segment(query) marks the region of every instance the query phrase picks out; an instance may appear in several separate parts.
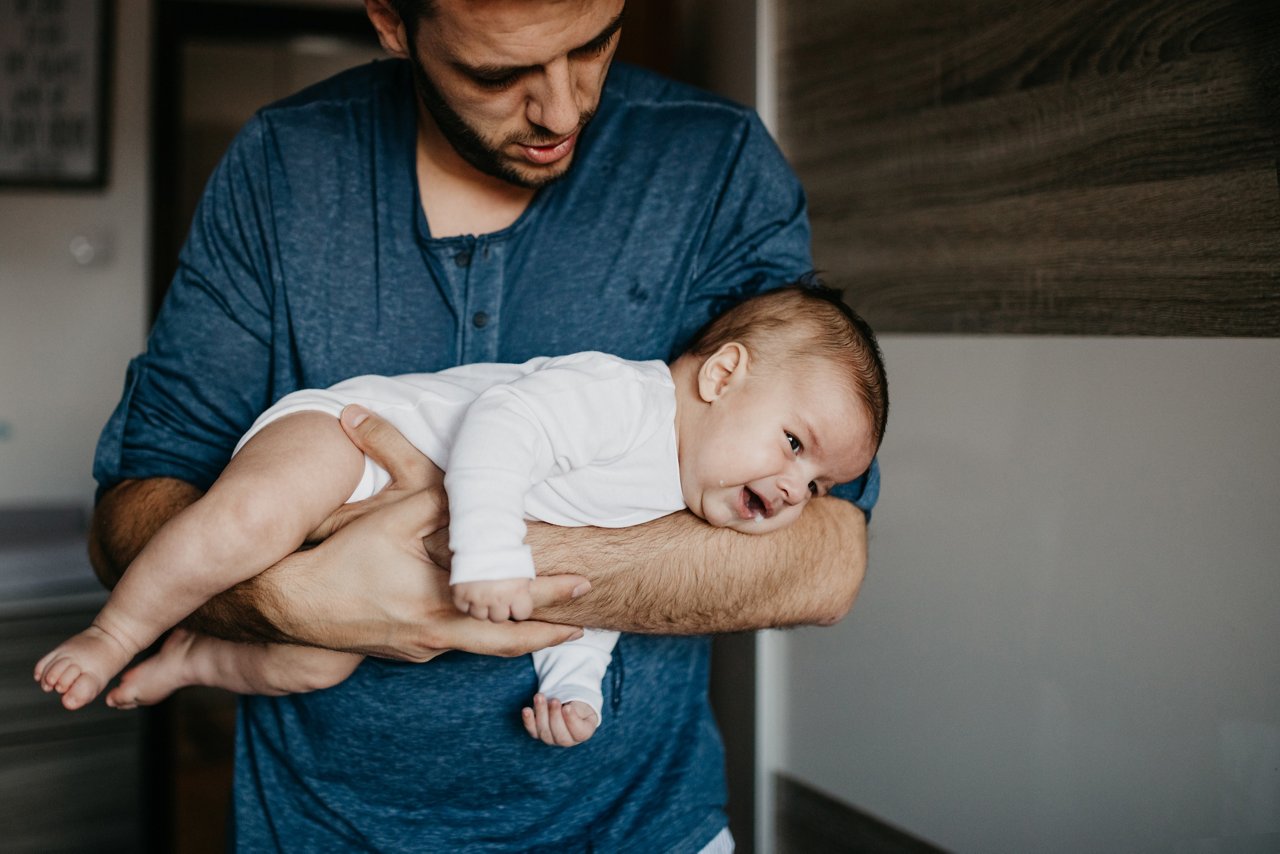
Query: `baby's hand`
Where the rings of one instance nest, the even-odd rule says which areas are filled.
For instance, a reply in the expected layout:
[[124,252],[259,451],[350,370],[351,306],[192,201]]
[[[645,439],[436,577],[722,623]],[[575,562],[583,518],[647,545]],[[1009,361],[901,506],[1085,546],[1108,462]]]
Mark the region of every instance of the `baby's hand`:
[[452,585],[454,603],[460,612],[485,621],[503,622],[509,619],[526,620],[532,615],[533,603],[530,590],[531,579],[509,579],[493,581],[462,582]]
[[592,737],[599,724],[599,718],[593,709],[585,703],[576,700],[561,704],[559,700],[548,700],[542,693],[535,695],[533,708],[525,707],[522,712],[522,721],[527,733],[532,737],[552,746],[570,747],[581,743]]

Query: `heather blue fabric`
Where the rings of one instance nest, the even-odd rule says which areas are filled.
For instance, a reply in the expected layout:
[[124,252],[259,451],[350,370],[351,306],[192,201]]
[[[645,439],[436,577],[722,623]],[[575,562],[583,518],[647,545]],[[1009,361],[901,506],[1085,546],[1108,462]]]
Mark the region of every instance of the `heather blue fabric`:
[[[102,434],[94,470],[102,489],[124,478],[172,476],[206,487],[223,467],[238,437],[267,405],[296,388],[326,386],[355,374],[430,371],[473,361],[510,361],[596,348],[633,359],[666,358],[726,300],[789,280],[811,269],[803,192],[757,118],[742,108],[622,65],[611,71],[597,116],[582,135],[570,177],[541,191],[519,221],[497,234],[432,239],[418,195],[414,161],[414,102],[406,64],[385,61],[353,70],[262,111],[244,128],[210,181],[146,352],[130,364],[124,398]],[[239,715],[234,813],[237,848],[244,851],[697,851],[725,825],[722,750],[706,697],[708,640],[623,635],[604,686],[606,719],[592,741],[569,750],[544,746],[523,734],[518,713],[537,687],[529,659],[503,660],[453,652],[422,666],[367,660],[345,684],[331,690],[286,698],[244,698]],[[876,498],[875,478],[844,490],[868,511]]]

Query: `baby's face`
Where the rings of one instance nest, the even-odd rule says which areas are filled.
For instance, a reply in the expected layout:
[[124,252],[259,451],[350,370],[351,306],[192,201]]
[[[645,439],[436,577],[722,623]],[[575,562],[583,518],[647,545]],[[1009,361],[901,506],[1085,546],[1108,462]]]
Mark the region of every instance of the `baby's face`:
[[869,468],[874,452],[870,417],[833,368],[820,368],[793,377],[780,372],[762,376],[749,376],[730,386],[704,411],[693,432],[681,440],[681,483],[688,508],[713,525],[750,533],[767,533],[793,524],[812,497],[826,494],[834,485],[854,480]]

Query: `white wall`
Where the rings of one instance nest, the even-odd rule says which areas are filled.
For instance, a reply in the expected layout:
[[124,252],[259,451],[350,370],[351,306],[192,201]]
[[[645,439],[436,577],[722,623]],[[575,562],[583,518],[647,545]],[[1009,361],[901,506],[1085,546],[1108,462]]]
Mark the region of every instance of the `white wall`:
[[836,628],[789,633],[785,646],[788,700],[784,771],[952,850],[979,852],[1221,852],[1280,851],[1280,345],[1279,341],[929,337],[884,336],[893,405],[883,453],[884,493],[871,529],[869,575],[853,614]]
[[[0,190],[0,506],[41,502],[90,503],[92,496],[91,460],[98,433],[120,395],[127,360],[141,349],[144,339],[149,253],[147,182],[149,139],[148,122],[150,3],[116,2],[116,45],[113,51],[110,175],[106,190],[50,192]],[[87,267],[76,264],[69,250],[72,239],[87,235],[101,250],[97,260]]]

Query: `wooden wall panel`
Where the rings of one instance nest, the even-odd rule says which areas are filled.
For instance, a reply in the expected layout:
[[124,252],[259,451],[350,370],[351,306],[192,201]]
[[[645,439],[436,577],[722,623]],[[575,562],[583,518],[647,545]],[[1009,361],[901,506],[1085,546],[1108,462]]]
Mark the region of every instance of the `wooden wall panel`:
[[1067,0],[1058,3],[993,0],[790,0],[780,9],[780,124],[782,143],[810,194],[816,263],[878,329],[885,331],[1280,336],[1280,185],[1276,179],[1280,119],[1280,4],[1272,0]]

